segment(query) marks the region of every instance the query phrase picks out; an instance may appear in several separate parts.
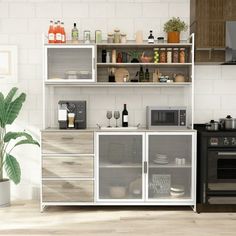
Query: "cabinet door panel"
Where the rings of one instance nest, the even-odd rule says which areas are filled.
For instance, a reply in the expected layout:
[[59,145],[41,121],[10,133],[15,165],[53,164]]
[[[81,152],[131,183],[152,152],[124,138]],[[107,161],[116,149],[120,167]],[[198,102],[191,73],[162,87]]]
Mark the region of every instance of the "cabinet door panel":
[[116,134],[114,135],[99,135],[99,183],[98,194],[99,200],[120,200],[134,199],[139,200],[143,198],[143,177],[142,173],[143,169],[143,146],[142,135],[131,135],[133,134],[123,135]]
[[42,193],[42,198],[43,202],[92,202],[93,200],[93,181],[87,180],[76,181],[68,180],[43,180]]
[[149,135],[148,138],[148,199],[156,200],[163,199],[170,200],[174,201],[180,199],[191,199],[192,195],[192,135]]
[[46,132],[42,133],[42,152],[46,154],[93,154],[93,132]]
[[52,156],[54,157],[43,156],[43,177],[48,178],[52,177],[54,178],[58,177],[62,178],[63,177],[80,177],[84,178],[89,177],[93,177],[93,156],[75,156],[77,157],[66,156],[60,157],[62,156]]

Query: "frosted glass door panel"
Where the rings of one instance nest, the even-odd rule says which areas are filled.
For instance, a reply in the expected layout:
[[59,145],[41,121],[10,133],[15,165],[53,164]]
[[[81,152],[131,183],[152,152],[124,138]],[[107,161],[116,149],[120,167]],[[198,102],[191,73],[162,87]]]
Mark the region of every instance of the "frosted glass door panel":
[[71,79],[84,80],[88,80],[88,83],[93,77],[93,48],[49,48],[48,51],[48,79]]
[[148,199],[169,199],[173,200],[182,199],[187,199],[191,198],[192,168],[192,135],[150,135],[149,138],[148,165]]
[[100,135],[99,138],[99,199],[113,199],[111,200],[120,199],[142,199],[142,154],[143,150],[142,143],[142,135]]

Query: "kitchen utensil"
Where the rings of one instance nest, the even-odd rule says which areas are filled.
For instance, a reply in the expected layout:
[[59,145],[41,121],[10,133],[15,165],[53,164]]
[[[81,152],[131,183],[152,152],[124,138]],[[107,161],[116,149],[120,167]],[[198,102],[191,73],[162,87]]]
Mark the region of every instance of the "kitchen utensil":
[[206,130],[211,131],[218,131],[219,129],[220,123],[216,121],[212,120],[210,122],[205,124],[206,126]]
[[220,119],[220,123],[223,129],[229,130],[236,129],[236,118],[232,118],[231,115],[227,115],[227,117],[225,118]]
[[110,197],[113,198],[117,199],[120,198],[124,198],[126,195],[126,187],[122,186],[110,186],[109,191]]
[[185,78],[184,74],[178,73],[180,74],[176,74],[174,77],[174,81],[178,83],[179,82],[185,82]]
[[124,80],[124,76],[125,78],[128,74],[128,80],[130,76],[130,75],[128,70],[124,68],[118,68],[115,73],[115,76],[116,82],[123,82]]

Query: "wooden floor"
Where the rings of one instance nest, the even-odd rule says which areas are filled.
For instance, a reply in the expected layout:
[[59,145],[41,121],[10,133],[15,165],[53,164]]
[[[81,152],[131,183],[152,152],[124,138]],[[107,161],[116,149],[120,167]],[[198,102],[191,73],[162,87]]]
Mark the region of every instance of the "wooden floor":
[[143,207],[65,207],[48,207],[44,213],[40,213],[38,203],[28,202],[24,203],[18,202],[14,202],[11,207],[5,208],[0,208],[0,235],[24,235],[66,235],[86,236],[93,235],[110,236],[117,235],[132,236],[143,235],[148,236],[157,235],[180,236],[236,236],[236,213],[203,213],[199,214],[195,213],[189,208],[173,208]]

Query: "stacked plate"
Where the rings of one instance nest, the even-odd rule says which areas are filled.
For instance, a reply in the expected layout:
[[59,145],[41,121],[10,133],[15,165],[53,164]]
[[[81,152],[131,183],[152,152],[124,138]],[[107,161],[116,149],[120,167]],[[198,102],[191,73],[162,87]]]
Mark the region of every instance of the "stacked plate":
[[169,160],[168,162],[168,156],[163,154],[156,154],[155,157],[156,158],[152,161],[156,164],[164,164],[162,165],[167,164],[168,164]]
[[182,185],[172,185],[170,189],[170,192],[171,196],[176,197],[181,197],[185,195],[185,187]]

